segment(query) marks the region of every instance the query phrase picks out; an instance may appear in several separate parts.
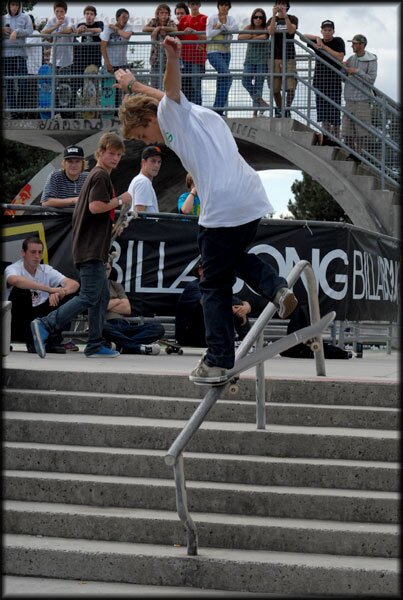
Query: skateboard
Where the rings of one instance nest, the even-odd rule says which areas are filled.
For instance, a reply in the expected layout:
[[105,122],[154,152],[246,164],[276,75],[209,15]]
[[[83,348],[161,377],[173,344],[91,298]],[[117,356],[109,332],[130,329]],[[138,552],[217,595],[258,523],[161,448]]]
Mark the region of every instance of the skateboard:
[[100,104],[102,108],[108,108],[112,110],[101,112],[101,117],[106,119],[110,119],[114,117],[115,111],[115,97],[116,91],[113,86],[116,82],[114,75],[111,75],[103,66],[99,68],[99,73],[103,75],[101,82],[101,91]]
[[[83,88],[82,92],[81,101],[82,106],[86,108],[91,107],[98,107],[98,79],[94,78],[85,78],[85,75],[98,75],[98,67],[93,64],[88,65],[84,71]],[[93,119],[98,117],[98,112],[94,110],[89,112],[88,110],[83,112],[83,118]]]
[[230,393],[237,393],[237,382],[241,373],[271,358],[297,344],[309,342],[310,347],[313,352],[317,352],[320,348],[320,342],[317,337],[334,321],[336,315],[335,311],[331,311],[317,322],[292,333],[255,352],[249,354],[235,361],[234,367],[228,370],[226,380],[218,383],[205,383],[193,382],[197,385],[208,385],[211,387],[223,386],[230,383]]
[[180,345],[176,344],[175,342],[163,338],[163,339],[158,340],[158,343],[164,346],[165,346],[165,350],[166,354],[174,354],[183,355],[183,350]]
[[43,109],[47,109],[51,107],[52,99],[52,82],[51,78],[52,70],[51,66],[48,64],[44,64],[39,68],[38,73],[38,92],[39,108],[42,109],[39,114],[41,119],[51,119],[51,112],[43,111]]
[[125,204],[121,207],[119,215],[116,221],[112,226],[111,243],[110,241],[111,246],[116,239],[128,225],[132,219],[137,217],[137,212],[132,210],[131,204]]

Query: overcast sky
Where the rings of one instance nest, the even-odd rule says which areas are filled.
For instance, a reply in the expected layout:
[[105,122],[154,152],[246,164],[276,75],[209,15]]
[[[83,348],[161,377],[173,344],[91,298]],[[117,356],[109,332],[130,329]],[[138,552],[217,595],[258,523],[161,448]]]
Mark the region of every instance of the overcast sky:
[[[392,98],[400,101],[400,2],[296,2],[291,2],[289,13],[298,17],[299,23],[298,30],[302,33],[320,34],[320,23],[327,18],[335,22],[335,35],[343,38],[346,44],[346,58],[352,54],[350,40],[357,33],[363,33],[368,39],[367,49],[378,56],[378,74],[376,82],[377,87]],[[113,21],[117,9],[123,7],[129,11],[131,22],[139,32],[148,19],[154,15],[154,11],[159,2],[96,2],[89,0],[88,4],[96,6],[99,18],[105,21]],[[300,171],[271,171],[261,172],[270,200],[277,212],[275,216],[285,212],[288,200],[294,197],[289,187],[296,178],[301,179]],[[230,13],[237,21],[241,29],[249,22],[250,15],[254,8],[262,6],[269,17],[273,3],[264,3],[258,1],[249,3],[233,1]],[[38,2],[32,11],[37,20],[52,16],[53,2]],[[86,2],[68,2],[68,15],[81,20]],[[216,13],[216,2],[202,2],[201,12],[207,15]],[[167,3],[173,11],[176,1]]]

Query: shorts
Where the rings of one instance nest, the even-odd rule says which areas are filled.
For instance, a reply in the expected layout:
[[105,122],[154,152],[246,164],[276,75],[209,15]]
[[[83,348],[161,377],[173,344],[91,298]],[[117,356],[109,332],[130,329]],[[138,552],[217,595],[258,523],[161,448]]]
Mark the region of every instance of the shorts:
[[[371,108],[369,102],[364,100],[362,101],[356,101],[346,100],[345,109],[354,116],[367,125],[371,126]],[[342,128],[343,136],[348,137],[363,137],[368,135],[369,133],[366,129],[351,119],[347,114],[343,114],[342,121]]]
[[[297,85],[297,81],[295,77],[291,76],[286,76],[286,91],[295,90]],[[281,91],[282,83],[282,77],[278,76],[273,76],[273,93],[278,93]],[[274,74],[283,74],[283,61],[280,59],[274,59]],[[295,59],[287,59],[287,73],[296,73],[296,63]],[[267,78],[269,87],[270,87],[271,78],[270,73]],[[269,74],[270,72],[271,61],[269,61]]]

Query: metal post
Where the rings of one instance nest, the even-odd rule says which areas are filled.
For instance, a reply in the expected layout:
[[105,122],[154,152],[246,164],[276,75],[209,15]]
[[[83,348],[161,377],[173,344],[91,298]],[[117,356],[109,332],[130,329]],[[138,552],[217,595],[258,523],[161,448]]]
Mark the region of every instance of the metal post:
[[181,452],[174,466],[174,476],[176,487],[176,500],[178,516],[179,516],[185,527],[187,534],[187,551],[188,555],[197,555],[198,543],[197,529],[188,511],[186,486],[184,472],[184,466],[183,455]]
[[[265,372],[264,363],[259,363],[256,367],[256,418],[257,429],[264,430],[266,426],[265,405]],[[256,343],[256,351],[260,350],[264,344],[264,331],[262,331],[259,336]]]

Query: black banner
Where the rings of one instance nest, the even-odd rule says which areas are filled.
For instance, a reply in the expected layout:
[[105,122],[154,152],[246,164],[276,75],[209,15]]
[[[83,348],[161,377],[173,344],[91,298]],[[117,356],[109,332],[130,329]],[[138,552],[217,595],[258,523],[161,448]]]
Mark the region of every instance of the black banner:
[[[249,249],[274,266],[285,278],[297,262],[304,259],[311,263],[316,277],[322,314],[335,309],[338,320],[397,320],[400,279],[400,247],[399,240],[345,224],[326,222],[307,222],[288,220],[262,220],[254,243]],[[113,277],[123,285],[132,305],[134,314],[146,316],[174,316],[177,298],[186,284],[194,278],[189,274],[199,254],[197,246],[197,222],[195,218],[150,217],[132,220],[113,246],[115,252]],[[71,256],[71,215],[41,217],[25,217],[5,218],[3,222],[3,267],[19,258],[22,240],[30,234],[40,235],[46,246],[44,260],[69,277],[78,278]],[[293,287],[300,302],[308,301],[303,277]],[[245,292],[246,285],[238,279],[233,289],[235,293]]]

